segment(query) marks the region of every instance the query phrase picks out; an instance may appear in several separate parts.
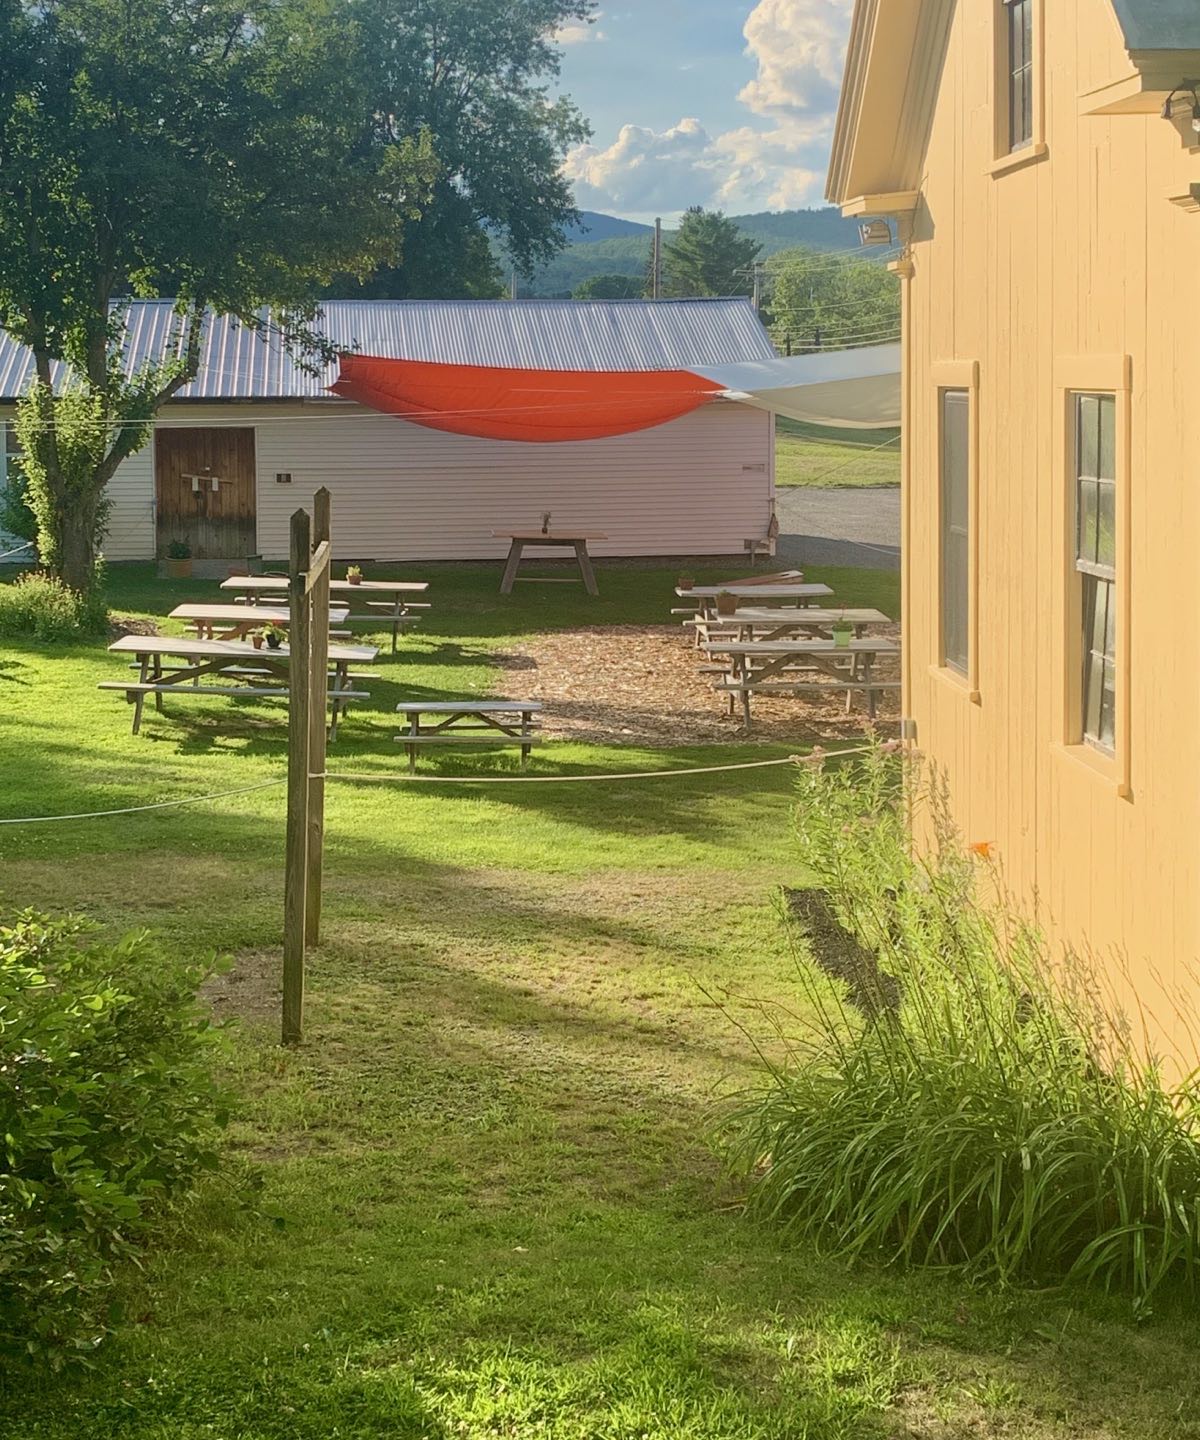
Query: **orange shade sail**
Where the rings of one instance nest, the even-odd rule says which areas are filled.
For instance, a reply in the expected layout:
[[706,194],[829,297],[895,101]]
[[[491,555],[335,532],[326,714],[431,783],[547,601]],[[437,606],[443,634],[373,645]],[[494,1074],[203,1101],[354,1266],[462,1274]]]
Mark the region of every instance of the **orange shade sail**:
[[342,354],[338,380],[329,387],[334,393],[373,409],[435,429],[482,438],[539,443],[569,442],[623,435],[667,423],[708,403],[723,389],[720,384],[689,371],[610,372],[558,371],[434,363]]

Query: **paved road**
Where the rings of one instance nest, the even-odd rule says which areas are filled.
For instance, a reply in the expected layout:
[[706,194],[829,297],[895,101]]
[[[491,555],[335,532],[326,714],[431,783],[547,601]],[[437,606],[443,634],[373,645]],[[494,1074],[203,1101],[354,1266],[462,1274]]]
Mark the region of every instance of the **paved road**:
[[884,569],[898,569],[900,564],[900,494],[899,487],[818,488],[798,486],[780,488],[777,493],[777,512],[781,527],[776,558],[797,563],[856,566]]

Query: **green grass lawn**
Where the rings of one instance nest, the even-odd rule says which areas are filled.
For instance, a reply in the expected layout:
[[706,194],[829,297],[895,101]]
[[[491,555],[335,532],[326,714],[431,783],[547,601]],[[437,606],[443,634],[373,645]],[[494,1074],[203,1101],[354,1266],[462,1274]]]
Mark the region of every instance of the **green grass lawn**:
[[[680,1440],[857,1440],[861,1437],[1200,1437],[1197,1320],[1166,1302],[1139,1327],[1116,1298],[975,1288],[943,1277],[837,1265],[744,1218],[705,1136],[715,1101],[759,1074],[753,1039],[772,1044],[756,1002],[790,1002],[792,961],[773,905],[777,884],[794,879],[786,770],[575,787],[329,787],[324,943],[310,961],[307,1043],[290,1053],[276,1045],[283,844],[282,788],[176,811],[0,832],[0,891],[6,904],[87,910],[110,932],[148,925],[189,957],[228,951],[237,967],[213,992],[217,1011],[240,1018],[230,1063],[242,1104],[232,1127],[228,1174],[214,1180],[125,1284],[128,1327],[85,1376],[0,1376],[0,1434],[7,1440]],[[116,670],[99,645],[58,650],[9,644],[0,656],[0,815],[76,811],[235,788],[279,775],[285,756],[279,706],[172,702],[133,739],[124,702],[93,687]],[[388,709],[398,695],[512,689],[520,674],[497,677],[488,650],[550,625],[663,620],[675,570],[604,566],[599,602],[564,587],[525,586],[501,600],[496,566],[435,567],[430,621],[395,660],[382,653],[371,705],[350,713],[330,768],[399,770]],[[530,773],[659,768],[783,754],[759,745],[652,751],[547,744]],[[157,615],[207,587],[119,568],[111,580],[115,613]],[[895,575],[821,571],[847,603],[896,607]],[[425,773],[514,768],[506,755],[422,760]],[[257,1210],[243,1206],[238,1178],[253,1167],[264,1177]]]
[[898,485],[900,481],[900,443],[898,430],[842,430],[805,424],[781,418],[776,422],[776,482],[778,486],[863,487]]

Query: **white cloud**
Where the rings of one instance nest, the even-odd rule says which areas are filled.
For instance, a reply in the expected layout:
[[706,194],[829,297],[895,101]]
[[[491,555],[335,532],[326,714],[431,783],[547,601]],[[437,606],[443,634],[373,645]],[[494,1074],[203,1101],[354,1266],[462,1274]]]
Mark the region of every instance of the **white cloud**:
[[733,211],[789,208],[820,203],[853,0],[758,0],[744,24],[748,55],[756,61],[757,73],[737,97],[755,122],[712,136],[696,118],[685,118],[662,132],[626,124],[613,144],[604,149],[588,143],[574,148],[565,165],[580,207],[637,214],[673,214],[690,205],[718,206]]
[[554,37],[556,43],[563,46],[571,46],[605,40],[605,34],[599,27],[598,23],[601,19],[603,12],[597,12],[591,21],[570,21],[559,28]]

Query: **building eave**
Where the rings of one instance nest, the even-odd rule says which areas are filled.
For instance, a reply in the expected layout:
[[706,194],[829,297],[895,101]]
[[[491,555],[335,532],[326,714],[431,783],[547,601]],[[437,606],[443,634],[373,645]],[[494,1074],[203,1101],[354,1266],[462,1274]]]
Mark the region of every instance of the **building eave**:
[[1152,115],[1160,112],[1168,96],[1185,80],[1200,79],[1200,49],[1178,50],[1128,51],[1130,70],[1111,81],[1079,96],[1079,112],[1083,115],[1109,116],[1126,115]]

